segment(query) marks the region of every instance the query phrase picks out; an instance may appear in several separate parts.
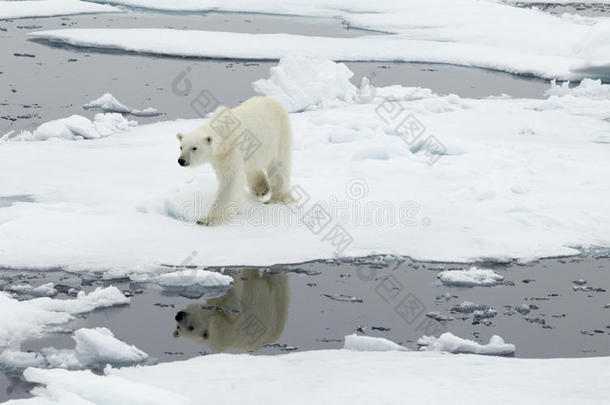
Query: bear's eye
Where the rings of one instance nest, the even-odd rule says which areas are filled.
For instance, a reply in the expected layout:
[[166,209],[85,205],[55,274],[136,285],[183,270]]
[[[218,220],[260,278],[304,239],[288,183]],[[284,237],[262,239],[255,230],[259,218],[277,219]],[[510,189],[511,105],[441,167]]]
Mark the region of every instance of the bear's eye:
[[204,339],[208,339],[208,332],[206,329],[203,333],[203,337]]
[[189,331],[193,331],[194,329],[195,328],[191,326],[189,327],[188,328]]
[[206,137],[206,140],[209,145],[211,142],[211,137]]
[[183,150],[183,148],[184,147],[180,146],[180,150]]
[[197,149],[197,147],[193,147],[192,150],[192,151],[196,151]]

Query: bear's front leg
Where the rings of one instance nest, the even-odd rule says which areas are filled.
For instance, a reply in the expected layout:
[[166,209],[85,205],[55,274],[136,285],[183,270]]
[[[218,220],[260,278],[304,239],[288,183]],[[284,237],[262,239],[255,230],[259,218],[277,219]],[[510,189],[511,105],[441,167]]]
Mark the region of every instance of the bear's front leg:
[[217,175],[219,185],[215,201],[206,217],[197,222],[199,225],[210,226],[217,225],[227,221],[239,214],[243,205],[244,199],[245,176],[243,162],[242,158],[238,151],[230,151],[223,159],[212,163],[214,169]]

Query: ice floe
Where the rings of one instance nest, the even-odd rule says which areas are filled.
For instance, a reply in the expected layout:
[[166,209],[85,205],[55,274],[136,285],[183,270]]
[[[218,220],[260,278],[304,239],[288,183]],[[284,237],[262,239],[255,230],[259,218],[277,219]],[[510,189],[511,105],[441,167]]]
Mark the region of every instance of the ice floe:
[[[34,392],[35,398],[20,400],[19,405],[128,404],[164,405],[168,404],[183,405],[204,402],[221,402],[227,404],[309,404],[317,402],[349,404],[396,403],[397,398],[409,398],[410,402],[438,404],[465,402],[475,405],[489,404],[491,398],[494,404],[515,404],[515,391],[520,394],[519,402],[530,405],[548,404],[603,403],[610,395],[610,388],[606,382],[610,377],[610,357],[560,359],[521,359],[467,354],[455,355],[445,353],[397,351],[381,352],[362,352],[347,350],[315,350],[274,356],[218,354],[150,366],[115,368],[107,367],[101,376],[88,371],[48,370],[29,368],[23,372],[26,380],[40,385]],[[269,387],[277,387],[270,394]]]
[[79,292],[76,298],[63,300],[44,297],[23,301],[18,301],[10,297],[6,293],[0,292],[0,306],[2,310],[0,314],[0,348],[8,346],[15,348],[25,339],[39,337],[50,328],[64,324],[74,319],[72,315],[88,312],[100,308],[129,303],[129,298],[125,297],[116,287],[111,286],[104,288],[99,287],[89,293]]
[[503,283],[504,277],[490,269],[482,269],[474,266],[464,270],[450,270],[441,272],[437,277],[444,285],[453,286],[464,287],[487,286],[491,286]]
[[21,18],[44,17],[70,15],[76,14],[95,13],[122,12],[119,8],[108,5],[91,3],[93,2],[74,0],[37,0],[33,1],[27,0],[25,1],[0,1],[0,20],[5,19]]
[[139,363],[148,359],[148,355],[144,352],[132,345],[130,345],[114,337],[113,333],[107,328],[100,327],[96,328],[84,328],[76,330],[72,336],[76,344],[75,349],[64,349],[46,348],[41,351],[50,368],[59,368],[76,369],[89,368],[107,364],[118,365],[125,365]]
[[178,271],[162,274],[152,280],[163,286],[172,287],[184,287],[196,285],[207,287],[230,286],[233,281],[232,277],[217,272],[198,269],[186,269]]
[[228,1],[174,2],[147,0],[124,0],[111,3],[158,9],[194,11],[214,10],[335,17],[351,27],[386,33],[382,35],[367,35],[351,38],[334,38],[280,34],[263,34],[161,29],[70,29],[46,31],[34,33],[37,37],[83,47],[115,49],[152,54],[198,57],[256,59],[279,59],[293,52],[299,52],[327,57],[336,61],[397,61],[443,63],[477,67],[555,79],[608,78],[610,44],[607,40],[610,24],[609,18],[588,19],[586,24],[579,20],[558,17],[537,9],[515,7],[495,1],[455,0],[449,2],[441,0],[413,1],[379,1],[374,3],[359,1],[337,0],[325,2],[319,1],[263,2]]
[[361,336],[354,334],[345,336],[344,341],[344,349],[354,351],[368,351],[372,352],[387,351],[406,351],[406,348],[387,339],[383,338],[367,336]]
[[[376,89],[375,97],[348,101],[335,100],[333,108],[315,108],[290,115],[295,139],[292,186],[304,198],[301,211],[293,206],[264,204],[249,198],[240,216],[225,225],[210,228],[193,225],[214,197],[217,182],[210,166],[189,170],[177,166],[178,145],[174,134],[191,130],[205,123],[205,119],[168,121],[131,128],[120,135],[83,142],[5,142],[0,149],[0,158],[5,172],[20,174],[0,177],[0,188],[5,195],[30,195],[32,200],[0,207],[0,265],[18,268],[44,268],[61,267],[76,271],[104,271],[114,276],[159,270],[159,264],[204,266],[244,264],[265,265],[320,259],[387,254],[411,256],[416,259],[461,262],[516,259],[524,260],[579,253],[579,247],[609,246],[610,215],[604,202],[610,198],[606,180],[608,151],[596,141],[610,130],[610,100],[585,97],[550,96],[546,99],[471,99],[435,94],[427,89],[393,86]],[[318,202],[333,220],[321,234],[312,233],[301,218]],[[351,236],[338,245],[328,234],[337,224]],[[418,133],[409,134],[404,123],[420,124]],[[433,141],[442,144],[434,151],[425,146]]]
[[162,114],[157,109],[150,107],[141,110],[129,108],[116,99],[111,93],[106,93],[97,99],[83,105],[83,109],[89,109],[98,110],[107,113],[113,113],[130,114],[136,116],[156,116]]
[[502,356],[515,354],[515,345],[505,343],[501,337],[496,335],[492,336],[488,344],[483,345],[476,342],[458,337],[449,332],[445,332],[440,337],[428,336],[424,336],[416,341],[422,351],[440,351],[454,353],[464,353],[484,355],[500,355]]

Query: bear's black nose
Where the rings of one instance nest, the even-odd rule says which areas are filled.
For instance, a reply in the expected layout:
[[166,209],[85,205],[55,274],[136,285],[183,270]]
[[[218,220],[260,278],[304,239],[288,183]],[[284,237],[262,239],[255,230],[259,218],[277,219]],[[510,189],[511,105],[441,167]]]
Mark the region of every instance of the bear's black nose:
[[185,166],[186,162],[184,159],[180,158],[179,160],[178,158],[178,164],[181,166]]
[[186,312],[182,311],[180,311],[176,314],[175,319],[178,323],[179,322],[183,320],[186,316],[187,315]]

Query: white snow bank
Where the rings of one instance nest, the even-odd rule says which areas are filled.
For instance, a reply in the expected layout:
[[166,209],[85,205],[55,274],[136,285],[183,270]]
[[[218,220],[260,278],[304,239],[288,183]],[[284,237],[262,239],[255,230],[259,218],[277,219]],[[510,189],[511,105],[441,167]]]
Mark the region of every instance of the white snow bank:
[[333,38],[280,34],[260,34],[161,29],[73,29],[46,31],[32,34],[39,37],[79,46],[129,50],[129,51],[167,55],[222,58],[279,59],[293,52],[312,53],[339,61],[402,61],[457,64],[558,79],[604,78],[610,76],[610,43],[607,39],[610,31],[610,21],[606,18],[591,19],[585,24],[577,19],[562,18],[534,9],[519,8],[492,1],[467,0],[385,1],[368,2],[347,0],[321,1],[299,0],[279,3],[275,1],[201,1],[179,2],[136,0],[119,0],[112,3],[164,9],[247,11],[281,14],[286,13],[329,17],[336,17],[350,26],[396,34],[392,35],[373,35],[350,38]]
[[[460,262],[515,259],[526,260],[579,253],[578,247],[599,246],[610,247],[607,174],[608,150],[597,141],[610,130],[610,101],[579,97],[551,97],[545,100],[519,99],[466,99],[453,95],[443,97],[425,89],[395,86],[377,89],[377,96],[362,104],[340,103],[333,108],[290,114],[295,139],[291,182],[302,207],[257,203],[250,199],[237,219],[219,227],[192,226],[215,196],[217,181],[209,165],[192,171],[178,166],[176,133],[190,131],[206,122],[202,119],[161,122],[132,129],[124,135],[85,142],[6,142],[0,149],[2,171],[20,176],[0,176],[0,189],[5,196],[30,195],[33,201],[0,207],[0,266],[19,268],[66,268],[73,271],[107,271],[114,276],[139,273],[158,274],[160,264],[201,266],[266,265],[347,256],[379,254],[407,255],[415,259]],[[319,202],[331,218],[323,230],[310,229],[302,219]],[[421,123],[424,133],[410,134],[402,123]],[[435,139],[443,145],[435,152],[422,146]],[[350,236],[339,239],[332,233],[342,228]]]
[[79,14],[94,13],[123,12],[120,9],[109,5],[97,4],[85,1],[75,0],[42,0],[28,1],[0,1],[0,20],[5,19],[20,18],[43,17],[57,16]]
[[569,82],[563,82],[558,85],[555,80],[551,83],[551,87],[546,92],[546,96],[567,96],[580,97],[598,100],[610,100],[610,85],[606,84],[602,84],[602,80],[583,79],[578,85],[571,87]]
[[347,350],[356,351],[383,352],[381,351],[404,351],[408,349],[404,347],[384,338],[365,336],[361,336],[354,334],[345,336],[343,349]]
[[37,298],[25,301],[18,301],[11,298],[5,293],[0,293],[0,335],[0,347],[10,346],[15,347],[25,339],[41,336],[47,328],[65,323],[73,319],[72,314],[88,312],[100,308],[129,303],[129,298],[125,297],[116,287],[111,286],[106,288],[98,288],[88,294],[82,291],[79,292],[76,298],[66,300],[54,299],[47,297]]
[[129,114],[137,116],[156,116],[161,114],[155,108],[149,107],[143,110],[131,109],[126,106],[119,101],[110,93],[106,93],[97,99],[83,105],[83,109],[92,109],[99,110],[105,113],[114,113]]
[[67,349],[58,350],[53,348],[48,348],[41,350],[50,367],[57,368],[79,369],[91,367],[103,364],[123,365],[139,363],[144,361],[149,357],[146,353],[135,347],[115,338],[112,332],[106,328],[101,327],[92,329],[84,328],[76,330],[73,335],[76,345],[75,350]]
[[43,367],[45,364],[45,358],[38,353],[34,352],[25,352],[7,349],[0,353],[0,366],[5,369],[24,369],[28,367]]
[[519,402],[526,405],[551,404],[585,404],[604,403],[610,395],[610,357],[559,359],[519,359],[489,356],[455,355],[433,352],[357,352],[345,350],[319,350],[272,356],[218,354],[151,366],[106,369],[103,376],[84,371],[26,369],[25,380],[43,385],[34,391],[35,398],[16,401],[10,405],[89,404],[179,405],[207,403],[240,404],[308,404],[318,403],[341,404],[394,404],[403,397],[416,404],[437,404],[466,403],[474,405],[499,404],[515,404],[515,393],[519,393]]
[[118,132],[124,131],[137,125],[137,121],[130,121],[124,118],[121,114],[115,113],[110,113],[104,114],[100,113],[95,115],[93,122],[85,117],[78,115],[73,115],[69,117],[50,121],[40,125],[34,132],[24,131],[20,133],[9,133],[0,138],[0,141],[44,141],[52,139],[83,140],[81,139],[96,139],[108,136]]
[[490,269],[481,269],[474,266],[466,270],[453,270],[440,272],[437,277],[444,285],[465,287],[484,286],[491,286],[503,283],[504,277],[496,273]]
[[217,272],[198,269],[188,269],[164,274],[158,276],[153,280],[161,285],[169,287],[182,287],[196,285],[208,287],[223,286],[227,286],[231,285],[233,281],[232,277]]
[[280,60],[279,65],[270,69],[271,78],[258,80],[253,83],[254,90],[265,95],[276,99],[290,112],[302,111],[311,107],[326,108],[336,99],[348,102],[353,101],[356,94],[356,87],[349,81],[354,73],[343,64],[338,64],[324,58],[292,54]]
[[441,351],[453,353],[463,353],[485,355],[500,355],[502,356],[515,354],[515,345],[505,343],[501,337],[496,335],[492,336],[488,344],[482,345],[476,342],[458,337],[448,332],[444,332],[440,337],[428,336],[424,336],[417,341],[417,344],[421,346],[419,350],[426,351]]

